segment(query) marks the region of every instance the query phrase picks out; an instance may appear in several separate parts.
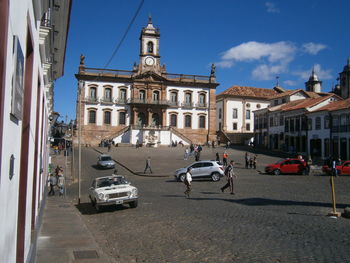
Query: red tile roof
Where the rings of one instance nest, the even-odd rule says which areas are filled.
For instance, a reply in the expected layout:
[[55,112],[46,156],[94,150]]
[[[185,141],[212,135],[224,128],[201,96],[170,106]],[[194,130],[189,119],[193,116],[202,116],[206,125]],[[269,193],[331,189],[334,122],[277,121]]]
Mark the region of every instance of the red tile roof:
[[[333,96],[331,95],[328,96],[313,98],[298,100],[287,103],[283,106],[281,108],[282,111],[289,111],[293,110],[302,109],[314,106],[331,97]],[[296,103],[293,103],[294,102]]]
[[251,97],[263,99],[268,99],[277,94],[279,93],[273,89],[260,88],[243,86],[233,86],[216,96],[222,96],[243,97]]
[[318,111],[332,111],[344,109],[349,108],[350,110],[350,98],[343,100],[335,101],[329,104],[324,106],[317,110]]

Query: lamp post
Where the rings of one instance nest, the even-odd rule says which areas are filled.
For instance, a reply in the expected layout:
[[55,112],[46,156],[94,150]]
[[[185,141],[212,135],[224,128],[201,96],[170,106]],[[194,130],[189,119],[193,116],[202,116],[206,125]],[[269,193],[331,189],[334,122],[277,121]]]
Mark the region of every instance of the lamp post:
[[80,80],[79,79],[78,88],[78,106],[79,110],[78,119],[79,117],[78,123],[79,127],[78,125],[78,204],[80,204],[81,198],[81,128],[82,124],[81,115],[81,92],[84,86],[84,81]]

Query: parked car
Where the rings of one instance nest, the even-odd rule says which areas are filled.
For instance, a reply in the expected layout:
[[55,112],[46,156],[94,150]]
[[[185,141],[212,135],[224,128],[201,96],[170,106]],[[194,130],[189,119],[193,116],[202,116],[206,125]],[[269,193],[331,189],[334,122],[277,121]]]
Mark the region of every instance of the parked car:
[[99,156],[98,159],[97,163],[98,167],[105,169],[110,169],[115,168],[115,162],[110,155],[104,154],[103,154]]
[[178,169],[175,172],[175,179],[178,181],[184,181],[187,170],[190,166],[192,168],[192,172],[191,170],[193,180],[194,179],[203,178],[210,178],[214,181],[219,181],[220,179],[224,174],[224,169],[220,162],[216,161],[206,160],[208,161],[199,161],[192,164],[186,167]]
[[95,207],[96,211],[99,211],[101,206],[117,205],[122,204],[129,204],[131,208],[136,208],[138,204],[138,189],[130,184],[123,175],[111,175],[113,176],[99,177],[93,180],[92,185],[89,192],[89,197],[93,206]]
[[286,159],[282,159],[273,164],[270,164],[265,167],[265,172],[269,174],[279,175],[282,174],[300,174],[307,175],[308,173],[308,166],[306,162],[302,159],[293,158],[293,159],[288,158]]
[[[350,161],[344,161],[337,165],[336,164],[337,175],[350,175]],[[322,171],[327,174],[330,175],[332,174],[332,170],[331,166],[325,165],[322,167]]]

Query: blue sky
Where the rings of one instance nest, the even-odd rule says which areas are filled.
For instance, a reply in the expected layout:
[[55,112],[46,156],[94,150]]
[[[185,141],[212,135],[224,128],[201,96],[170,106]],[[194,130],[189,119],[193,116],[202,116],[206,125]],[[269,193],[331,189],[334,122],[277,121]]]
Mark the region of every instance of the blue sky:
[[[254,0],[221,0],[217,1],[197,0],[179,0],[175,1],[163,0],[145,0],[141,10],[119,50],[107,68],[131,70],[134,62],[139,60],[139,37],[141,29],[147,24],[148,15],[152,15],[154,25],[160,28],[161,37],[160,42],[161,63],[165,64],[169,73],[209,75],[211,63],[215,63],[217,80],[220,84],[217,90],[217,94],[234,85],[272,88],[275,84],[278,75],[280,85],[287,89],[304,88],[304,83],[308,78],[314,66],[316,73],[323,82],[322,91],[329,91],[346,63],[350,53],[349,15],[350,1],[346,0],[287,0],[272,1]],[[73,2],[66,54],[64,76],[56,81],[54,109],[63,117],[67,115],[68,119],[75,119],[77,82],[74,76],[78,70],[80,54],[84,54],[86,67],[104,68],[123,35],[141,0],[75,0]]]

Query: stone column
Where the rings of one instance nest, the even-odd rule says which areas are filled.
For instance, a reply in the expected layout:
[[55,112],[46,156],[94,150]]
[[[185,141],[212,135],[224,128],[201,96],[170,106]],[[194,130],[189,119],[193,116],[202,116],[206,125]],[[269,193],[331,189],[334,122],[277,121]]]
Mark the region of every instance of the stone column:
[[153,113],[151,108],[149,108],[147,109],[148,115],[148,126],[151,126],[152,122],[152,113]]
[[166,126],[167,115],[166,114],[166,109],[162,109],[162,121],[161,125],[164,126]]
[[137,124],[137,120],[138,108],[134,107],[133,110],[133,120],[131,120],[131,124],[136,125]]

